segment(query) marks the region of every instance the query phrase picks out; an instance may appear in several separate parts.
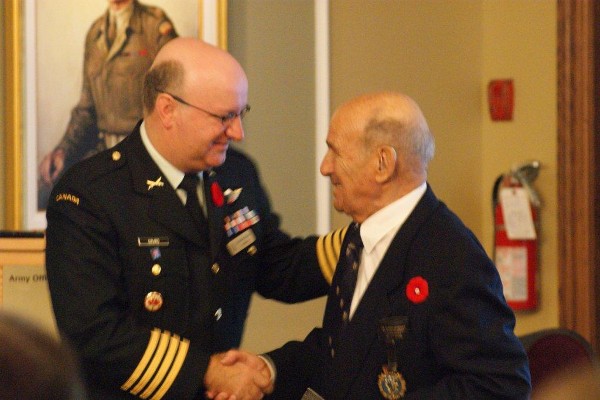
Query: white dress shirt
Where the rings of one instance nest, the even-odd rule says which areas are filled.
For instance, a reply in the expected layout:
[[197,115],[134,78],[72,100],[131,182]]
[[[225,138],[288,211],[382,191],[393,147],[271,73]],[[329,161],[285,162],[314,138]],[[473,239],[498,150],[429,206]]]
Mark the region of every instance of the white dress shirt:
[[[185,190],[178,187],[183,180],[185,174],[174,166],[160,154],[152,144],[147,134],[145,127],[145,122],[142,122],[140,129],[141,138],[144,145],[150,156],[157,165],[169,183],[175,190],[184,205],[185,205],[187,198],[187,194]],[[206,209],[203,186],[204,185],[200,184],[197,187],[197,194],[201,207],[206,217]],[[204,174],[200,173],[198,175],[201,183],[202,182]]]
[[399,199],[389,204],[366,219],[360,226],[360,233],[364,246],[363,250],[361,253],[357,281],[350,309],[350,318],[352,317],[380,263],[387,251],[394,237],[413,210],[426,191],[427,183],[423,184]]

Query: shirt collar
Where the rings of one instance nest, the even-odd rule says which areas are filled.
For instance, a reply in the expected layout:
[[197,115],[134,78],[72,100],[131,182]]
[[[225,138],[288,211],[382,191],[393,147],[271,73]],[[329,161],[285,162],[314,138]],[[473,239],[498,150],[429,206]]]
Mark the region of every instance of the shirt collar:
[[389,234],[395,234],[405,222],[416,206],[426,191],[427,185],[425,181],[424,183],[404,196],[381,209],[366,219],[360,226],[361,236],[364,246],[364,250],[369,254],[380,240]]
[[133,13],[134,6],[133,1],[118,11],[113,11],[109,9],[109,13],[110,17],[108,18],[116,18],[117,27],[120,28],[127,25]]
[[[141,138],[144,145],[150,156],[157,165],[168,181],[175,190],[183,180],[185,174],[174,166],[159,153],[150,141],[145,128],[145,122],[142,122],[140,129]],[[199,174],[201,180],[203,175]]]

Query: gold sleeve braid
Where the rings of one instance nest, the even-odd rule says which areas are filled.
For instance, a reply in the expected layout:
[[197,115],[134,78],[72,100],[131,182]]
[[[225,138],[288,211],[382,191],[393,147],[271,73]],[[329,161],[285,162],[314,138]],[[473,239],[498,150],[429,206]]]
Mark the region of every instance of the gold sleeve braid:
[[345,226],[345,227],[332,231],[323,236],[319,237],[316,244],[317,257],[322,272],[326,280],[331,283],[339,257],[342,243],[349,226]]
[[148,398],[157,400],[161,399],[171,386],[178,374],[183,364],[189,348],[189,341],[167,331],[162,331],[159,329],[153,329],[145,352],[133,373],[129,378],[120,388],[144,399]]

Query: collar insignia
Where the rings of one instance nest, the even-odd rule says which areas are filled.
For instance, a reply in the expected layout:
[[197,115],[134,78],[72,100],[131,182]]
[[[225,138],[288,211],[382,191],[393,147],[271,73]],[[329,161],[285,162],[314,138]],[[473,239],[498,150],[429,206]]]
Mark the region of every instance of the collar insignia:
[[146,183],[148,186],[148,191],[154,188],[155,187],[162,187],[164,186],[164,182],[162,182],[162,176],[159,176],[157,180],[156,181],[148,180],[147,179]]

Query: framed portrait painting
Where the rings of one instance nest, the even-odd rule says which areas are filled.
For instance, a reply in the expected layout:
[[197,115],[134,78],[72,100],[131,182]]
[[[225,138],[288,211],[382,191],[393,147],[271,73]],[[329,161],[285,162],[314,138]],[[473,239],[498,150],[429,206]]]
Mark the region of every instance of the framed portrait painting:
[[[14,183],[8,186],[8,198],[12,195],[15,205],[7,208],[8,220],[16,221],[11,228],[25,230],[43,230],[46,226],[45,209],[52,186],[64,171],[76,162],[118,142],[133,128],[123,115],[129,114],[130,120],[141,119],[141,82],[159,47],[175,36],[202,37],[207,41],[225,48],[226,38],[226,0],[133,0],[129,13],[119,24],[112,39],[108,9],[113,0],[59,0],[53,1],[13,0],[14,7],[12,27],[19,45],[13,47],[12,57],[20,60],[12,74],[15,82],[20,81],[22,90],[15,90],[12,99],[8,99],[20,115],[20,123],[15,123],[12,135],[14,158],[20,161],[12,172]],[[106,105],[100,104],[98,91],[101,86],[98,80],[105,80],[104,87],[117,87],[125,82],[135,90],[117,90],[118,95],[104,93]],[[121,120],[122,138],[110,132],[102,132],[99,120]],[[137,42],[133,38],[134,25],[138,27],[138,31],[153,32]],[[101,67],[110,60],[121,65],[111,69]]]

